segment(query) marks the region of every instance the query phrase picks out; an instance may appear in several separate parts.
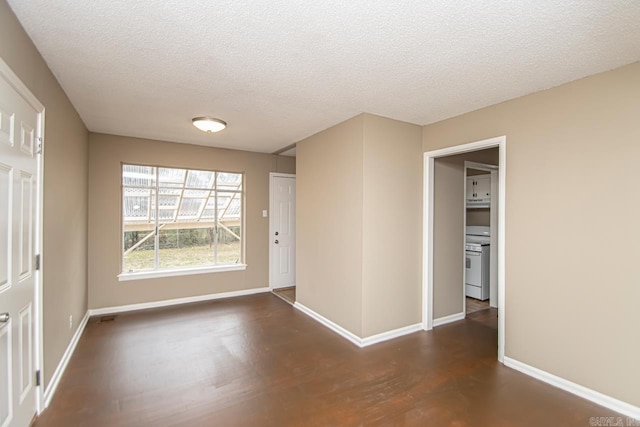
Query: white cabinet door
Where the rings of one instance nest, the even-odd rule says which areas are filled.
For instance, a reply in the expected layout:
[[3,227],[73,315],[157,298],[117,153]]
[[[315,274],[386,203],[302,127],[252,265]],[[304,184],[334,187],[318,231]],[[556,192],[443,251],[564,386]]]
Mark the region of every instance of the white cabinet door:
[[4,77],[0,75],[0,426],[29,426],[36,411],[35,362],[34,357],[35,341],[35,309],[34,305],[35,283],[34,259],[37,192],[37,134],[40,115],[14,88]]
[[474,199],[475,189],[475,182],[474,177],[469,177],[467,178],[466,191],[466,199],[468,200],[472,200]]
[[475,188],[476,199],[490,200],[491,188],[491,181],[490,174],[485,175],[480,175],[473,177],[476,183]]
[[482,175],[474,175],[467,178],[466,198],[469,205],[469,207],[489,207],[488,205],[491,199],[491,178],[490,174]]

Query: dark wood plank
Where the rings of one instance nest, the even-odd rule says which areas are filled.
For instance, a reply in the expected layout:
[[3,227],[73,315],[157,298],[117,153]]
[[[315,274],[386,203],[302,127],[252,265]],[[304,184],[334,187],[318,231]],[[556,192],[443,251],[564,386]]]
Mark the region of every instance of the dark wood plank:
[[457,426],[587,426],[591,416],[618,415],[596,405],[507,368],[496,362],[497,331],[494,326],[470,318],[426,332],[420,332],[362,349],[356,347],[271,294],[265,294],[156,310],[118,315],[113,321],[100,323],[96,318],[91,319],[50,406],[36,422],[37,427],[64,426],[290,426],[410,425]]

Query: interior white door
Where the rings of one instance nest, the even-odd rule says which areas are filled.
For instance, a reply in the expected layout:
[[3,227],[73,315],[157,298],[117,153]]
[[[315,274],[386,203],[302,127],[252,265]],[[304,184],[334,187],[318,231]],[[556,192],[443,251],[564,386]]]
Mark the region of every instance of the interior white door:
[[271,264],[270,269],[271,285],[272,289],[295,286],[295,223],[296,181],[295,177],[273,176],[271,188],[271,231],[270,242]]
[[0,73],[0,370],[0,426],[21,427],[29,425],[36,411],[35,362],[35,313],[34,300],[36,288],[34,257],[37,210],[37,140],[39,114]]

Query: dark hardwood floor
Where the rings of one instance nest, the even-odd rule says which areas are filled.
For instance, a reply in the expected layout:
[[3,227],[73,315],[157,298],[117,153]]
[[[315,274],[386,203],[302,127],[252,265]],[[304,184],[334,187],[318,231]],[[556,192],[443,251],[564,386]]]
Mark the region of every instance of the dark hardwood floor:
[[486,323],[469,319],[360,349],[327,329],[272,294],[263,294],[178,307],[118,315],[113,320],[100,323],[98,317],[90,320],[49,407],[36,422],[35,426],[354,426],[361,425],[416,426],[589,426],[589,417],[617,414],[503,366],[496,361],[497,332],[495,328]]

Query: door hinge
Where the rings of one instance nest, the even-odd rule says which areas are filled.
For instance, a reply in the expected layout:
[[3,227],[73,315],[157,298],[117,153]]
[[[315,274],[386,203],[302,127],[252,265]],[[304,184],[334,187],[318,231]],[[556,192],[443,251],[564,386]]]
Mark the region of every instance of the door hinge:
[[36,386],[40,386],[41,384],[41,372],[40,370],[36,370],[35,377],[36,382]]
[[40,270],[41,264],[41,258],[40,254],[37,254],[35,257],[35,270],[38,271]]
[[37,148],[36,152],[37,154],[41,154],[42,153],[43,143],[43,139],[42,137],[38,137],[37,140]]

